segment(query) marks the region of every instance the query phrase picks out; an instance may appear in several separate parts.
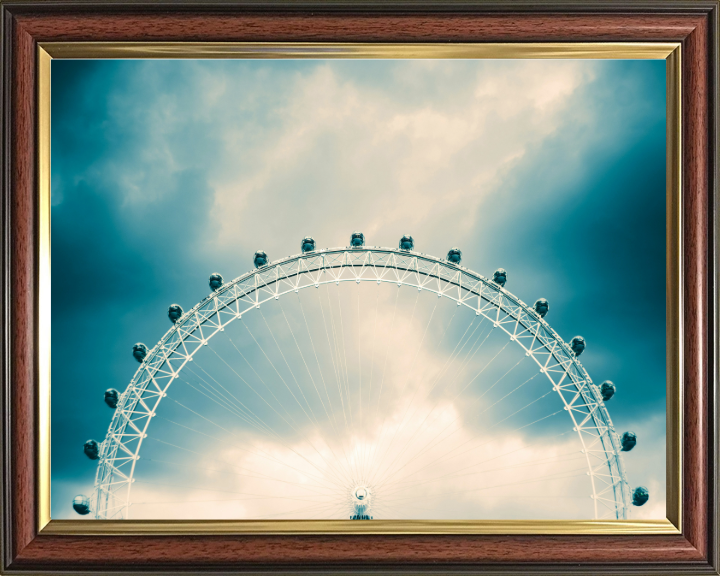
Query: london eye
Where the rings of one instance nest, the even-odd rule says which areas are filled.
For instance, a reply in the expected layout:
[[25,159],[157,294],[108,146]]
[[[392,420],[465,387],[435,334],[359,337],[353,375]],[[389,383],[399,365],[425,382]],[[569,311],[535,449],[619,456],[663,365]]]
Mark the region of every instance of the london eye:
[[453,246],[443,259],[418,252],[412,235],[402,235],[397,248],[366,246],[364,234],[355,231],[346,247],[319,249],[311,236],[301,239],[299,254],[273,260],[261,249],[252,256],[253,269],[227,282],[219,272],[209,275],[210,293],[188,310],[168,302],[169,329],[153,347],[139,342],[131,347],[138,368],[125,390],[107,389],[103,401],[113,412],[105,439],[87,441],[82,450],[97,466],[93,491],[74,498],[74,511],[100,519],[151,518],[179,509],[195,515],[223,510],[227,517],[373,519],[435,517],[443,508],[450,517],[460,517],[470,500],[490,511],[497,501],[512,499],[531,517],[533,499],[550,498],[579,518],[624,519],[650,498],[645,487],[630,488],[622,457],[638,443],[635,433],[615,431],[607,406],[617,391],[612,381],[593,381],[579,359],[593,348],[581,335],[564,340],[549,326],[550,303],[542,296],[529,305],[509,291],[510,274],[500,267],[487,277],[462,266],[462,250]]

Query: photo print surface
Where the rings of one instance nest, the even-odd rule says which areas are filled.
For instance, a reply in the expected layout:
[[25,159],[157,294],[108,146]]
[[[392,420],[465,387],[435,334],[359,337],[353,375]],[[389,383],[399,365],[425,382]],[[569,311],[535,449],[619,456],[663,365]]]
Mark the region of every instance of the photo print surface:
[[665,315],[665,61],[590,60],[246,60],[161,60],[53,61],[51,138],[52,350],[51,397],[52,517],[76,519],[495,519],[665,519],[666,372]]

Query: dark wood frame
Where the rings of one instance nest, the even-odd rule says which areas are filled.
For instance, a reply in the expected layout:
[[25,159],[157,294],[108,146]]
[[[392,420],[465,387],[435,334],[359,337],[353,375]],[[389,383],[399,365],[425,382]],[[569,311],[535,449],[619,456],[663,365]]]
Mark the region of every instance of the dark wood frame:
[[[280,571],[422,571],[506,573],[605,573],[720,574],[718,510],[718,279],[717,150],[718,1],[636,1],[535,4],[519,0],[501,3],[459,2],[450,3],[370,2],[311,4],[286,0],[276,3],[137,2],[61,1],[28,2],[2,1],[2,85],[2,173],[2,398],[2,552],[0,570],[6,573],[133,571],[247,572]],[[654,41],[682,43],[683,265],[684,355],[682,535],[593,536],[491,535],[304,535],[66,536],[38,533],[36,450],[38,251],[36,58],[38,41],[155,41],[500,42]]]

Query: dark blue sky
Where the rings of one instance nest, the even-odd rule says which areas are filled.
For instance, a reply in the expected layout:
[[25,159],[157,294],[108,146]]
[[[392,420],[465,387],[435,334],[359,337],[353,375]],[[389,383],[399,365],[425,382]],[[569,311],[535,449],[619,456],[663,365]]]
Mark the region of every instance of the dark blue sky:
[[473,61],[451,62],[341,61],[52,61],[52,517],[72,517],[69,502],[73,494],[92,491],[95,465],[81,454],[84,440],[104,437],[112,412],[101,402],[105,388],[125,389],[137,367],[129,352],[134,341],[152,345],[168,330],[167,305],[178,301],[186,310],[207,294],[207,275],[218,270],[229,280],[250,269],[253,251],[263,247],[274,258],[299,252],[299,239],[311,233],[321,247],[343,246],[354,229],[364,230],[370,245],[395,246],[401,233],[412,232],[418,250],[442,257],[450,246],[462,246],[465,266],[489,276],[498,266],[509,270],[508,289],[528,303],[543,295],[551,304],[550,324],[566,340],[581,332],[589,344],[582,361],[595,381],[614,380],[619,391],[609,408],[618,430],[635,429],[642,441],[627,459],[631,482],[664,491],[665,336],[665,61]]

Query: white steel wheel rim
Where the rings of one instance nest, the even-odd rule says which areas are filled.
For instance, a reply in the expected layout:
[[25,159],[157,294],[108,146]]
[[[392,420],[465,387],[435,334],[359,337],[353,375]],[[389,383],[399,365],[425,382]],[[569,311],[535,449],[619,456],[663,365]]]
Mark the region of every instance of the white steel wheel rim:
[[473,310],[502,330],[532,358],[560,397],[583,447],[591,483],[595,517],[627,519],[631,498],[621,455],[621,444],[599,390],[570,348],[536,311],[499,285],[464,267],[426,254],[404,250],[363,246],[317,250],[285,258],[249,272],[225,284],[182,316],[147,354],[125,391],[121,394],[106,436],[102,443],[91,504],[97,519],[127,518],[136,463],[151,420],[170,386],[194,354],[231,323],[264,303],[289,293],[330,283],[351,282],[391,283],[432,292]]

